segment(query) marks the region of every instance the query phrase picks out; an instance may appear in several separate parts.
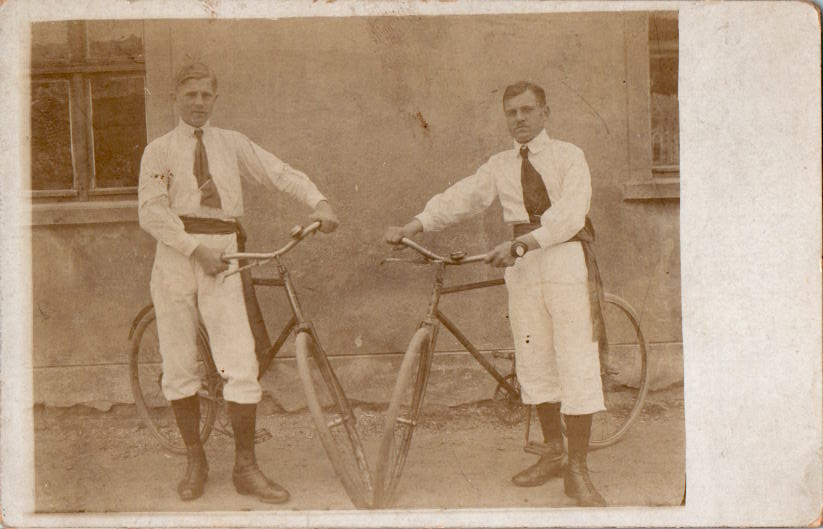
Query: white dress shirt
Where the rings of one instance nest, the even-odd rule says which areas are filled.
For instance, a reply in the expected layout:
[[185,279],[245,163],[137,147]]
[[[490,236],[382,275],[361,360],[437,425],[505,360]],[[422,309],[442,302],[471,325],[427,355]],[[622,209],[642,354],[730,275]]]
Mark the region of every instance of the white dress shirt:
[[305,174],[294,169],[238,132],[212,127],[208,123],[202,127],[204,144],[208,158],[209,170],[220,196],[221,209],[200,205],[200,193],[193,170],[196,141],[194,128],[181,120],[175,129],[151,142],[146,148],[142,157],[138,191],[138,214],[141,227],[159,241],[189,257],[200,242],[184,231],[180,215],[228,220],[243,215],[241,176],[272,190],[284,191],[312,208],[325,198]]
[[[543,178],[552,205],[541,215],[541,227],[531,232],[541,247],[546,248],[568,241],[584,226],[590,204],[591,192],[590,174],[583,152],[577,147],[569,143],[553,139],[543,130],[528,143],[530,161]],[[416,216],[426,231],[436,231],[479,213],[491,205],[495,198],[499,198],[503,211],[504,221],[509,224],[528,223],[529,218],[524,205],[521,181],[521,158],[519,152],[521,145],[515,141],[514,148],[494,155],[472,175],[461,180],[428,201],[422,213]]]

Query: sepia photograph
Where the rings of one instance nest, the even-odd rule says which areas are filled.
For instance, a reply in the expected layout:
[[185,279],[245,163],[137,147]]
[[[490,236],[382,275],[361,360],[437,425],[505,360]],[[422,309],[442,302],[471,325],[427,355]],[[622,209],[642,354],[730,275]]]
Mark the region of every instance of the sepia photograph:
[[676,10],[642,12],[263,20],[80,20],[36,22],[31,25],[31,153],[35,481],[37,512],[285,509],[669,506],[685,503],[684,418],[679,254],[678,31]]
[[[753,521],[724,511],[724,483],[735,483],[742,498],[760,499],[759,484],[783,487],[770,508],[823,505],[820,337],[820,137],[810,136],[804,108],[820,109],[819,93],[782,111],[776,104],[758,118],[784,117],[763,163],[747,165],[736,147],[756,145],[713,116],[733,102],[745,116],[758,114],[740,87],[756,85],[773,69],[802,89],[820,82],[781,57],[714,68],[726,55],[689,46],[708,41],[747,51],[745,19],[671,1],[560,9],[535,2],[442,5],[335,2],[257,10],[229,2],[201,1],[190,16],[136,4],[95,11],[45,9],[20,15],[21,49],[3,56],[19,70],[20,174],[13,248],[24,272],[3,273],[3,497],[27,490],[24,525],[142,525],[467,526],[636,525],[645,512],[671,523]],[[735,468],[792,475],[788,482],[748,479],[722,462]],[[804,256],[793,261],[769,245],[788,245],[796,232],[804,240],[791,248]],[[786,9],[778,28],[811,19]],[[778,151],[803,154],[774,168]],[[24,298],[6,294],[16,276]],[[734,95],[716,104],[714,86]],[[769,174],[797,174],[765,186]],[[10,445],[8,425],[25,433]],[[757,237],[737,239],[735,230],[751,230]]]

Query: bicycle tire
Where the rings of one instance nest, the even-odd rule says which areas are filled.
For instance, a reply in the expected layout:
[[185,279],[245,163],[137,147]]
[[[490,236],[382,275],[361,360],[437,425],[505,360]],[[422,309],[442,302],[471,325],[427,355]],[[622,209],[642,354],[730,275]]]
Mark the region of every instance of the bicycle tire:
[[[374,503],[376,507],[387,507],[393,503],[398,485],[410,446],[412,436],[417,423],[431,367],[433,345],[435,340],[436,328],[421,326],[414,334],[404,355],[386,414],[384,431],[379,449],[375,481],[375,496]],[[406,417],[399,417],[404,407],[408,408]],[[410,393],[409,386],[414,377],[414,385]]]
[[606,333],[609,339],[608,361],[605,366],[601,366],[601,373],[606,411],[594,413],[589,449],[598,449],[613,445],[623,437],[640,415],[649,388],[648,373],[648,347],[634,309],[621,297],[611,294],[605,294],[605,302],[604,313],[606,321]]
[[[296,352],[298,372],[303,385],[308,408],[313,419],[320,440],[344,489],[356,508],[370,508],[373,494],[371,476],[356,426],[354,414],[322,350],[318,350],[319,346],[312,333],[303,330],[296,335]],[[330,420],[323,408],[318,395],[310,364],[310,358],[314,359],[314,363],[325,386],[325,390],[333,405],[333,410],[337,415]],[[338,432],[341,425],[345,428],[345,436]]]
[[[136,408],[141,419],[151,434],[165,450],[175,454],[186,454],[186,448],[179,434],[170,403],[164,397],[161,389],[162,373],[155,313],[153,307],[143,314],[136,326],[131,341],[129,360],[130,384]],[[216,370],[211,354],[205,329],[199,326],[197,342],[200,359],[200,370],[202,374],[202,386],[200,392],[201,419],[200,432],[201,441],[205,443],[213,428],[216,416],[218,396],[222,380]]]

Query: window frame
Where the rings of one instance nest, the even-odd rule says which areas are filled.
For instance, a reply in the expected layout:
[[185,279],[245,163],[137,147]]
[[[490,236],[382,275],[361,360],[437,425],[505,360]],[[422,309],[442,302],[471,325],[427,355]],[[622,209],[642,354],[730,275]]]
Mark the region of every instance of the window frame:
[[[130,186],[96,188],[93,117],[93,109],[91,84],[93,78],[102,76],[119,77],[139,77],[143,79],[144,111],[147,113],[145,51],[145,30],[141,30],[142,53],[130,59],[114,60],[90,57],[87,21],[68,21],[69,62],[58,61],[32,65],[30,72],[30,91],[35,82],[65,80],[68,85],[69,128],[72,165],[72,188],[44,190],[29,189],[28,194],[33,203],[63,203],[89,202],[100,200],[136,199],[138,185]],[[148,143],[148,125],[145,132]]]
[[679,57],[679,32],[676,40],[659,40],[657,50],[651,50],[649,35],[650,18],[653,14],[674,13],[679,25],[679,12],[672,10],[648,11],[636,16],[628,16],[624,27],[626,42],[627,72],[626,86],[628,119],[630,134],[628,142],[629,173],[623,184],[623,201],[680,201],[680,166],[655,165],[654,159],[651,124],[651,61],[654,53],[674,53]]

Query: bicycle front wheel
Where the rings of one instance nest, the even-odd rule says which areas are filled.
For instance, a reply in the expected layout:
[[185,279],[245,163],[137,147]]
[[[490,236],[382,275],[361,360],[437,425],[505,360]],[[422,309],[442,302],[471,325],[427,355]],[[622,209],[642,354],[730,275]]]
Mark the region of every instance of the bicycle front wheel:
[[412,436],[418,420],[431,367],[434,336],[435,331],[431,327],[423,326],[416,331],[402,360],[385,419],[385,427],[379,450],[375,482],[375,499],[374,503],[376,507],[386,507],[392,504],[410,446]]
[[[307,405],[313,419],[321,442],[345,490],[355,507],[360,508],[371,508],[372,490],[371,475],[356,426],[356,419],[349,403],[343,392],[323,350],[319,347],[312,333],[304,331],[298,333],[296,339],[296,353],[299,375],[303,384]],[[325,410],[322,403],[329,405]]]
[[[131,390],[138,413],[151,434],[166,450],[176,454],[186,454],[186,447],[179,433],[171,406],[164,396],[161,389],[163,375],[155,313],[151,308],[142,318],[136,328],[131,341],[129,364]],[[198,332],[197,342],[198,354],[198,369],[202,383],[199,393],[201,411],[200,438],[204,443],[211,433],[216,415],[218,390],[221,379],[214,366],[205,330],[201,327]]]
[[606,411],[594,414],[590,442],[590,449],[602,448],[614,444],[628,431],[632,424],[640,415],[648,389],[647,364],[647,345],[634,310],[624,299],[611,294],[605,294],[605,305],[603,309],[609,346],[607,354],[601,357],[601,375]]

